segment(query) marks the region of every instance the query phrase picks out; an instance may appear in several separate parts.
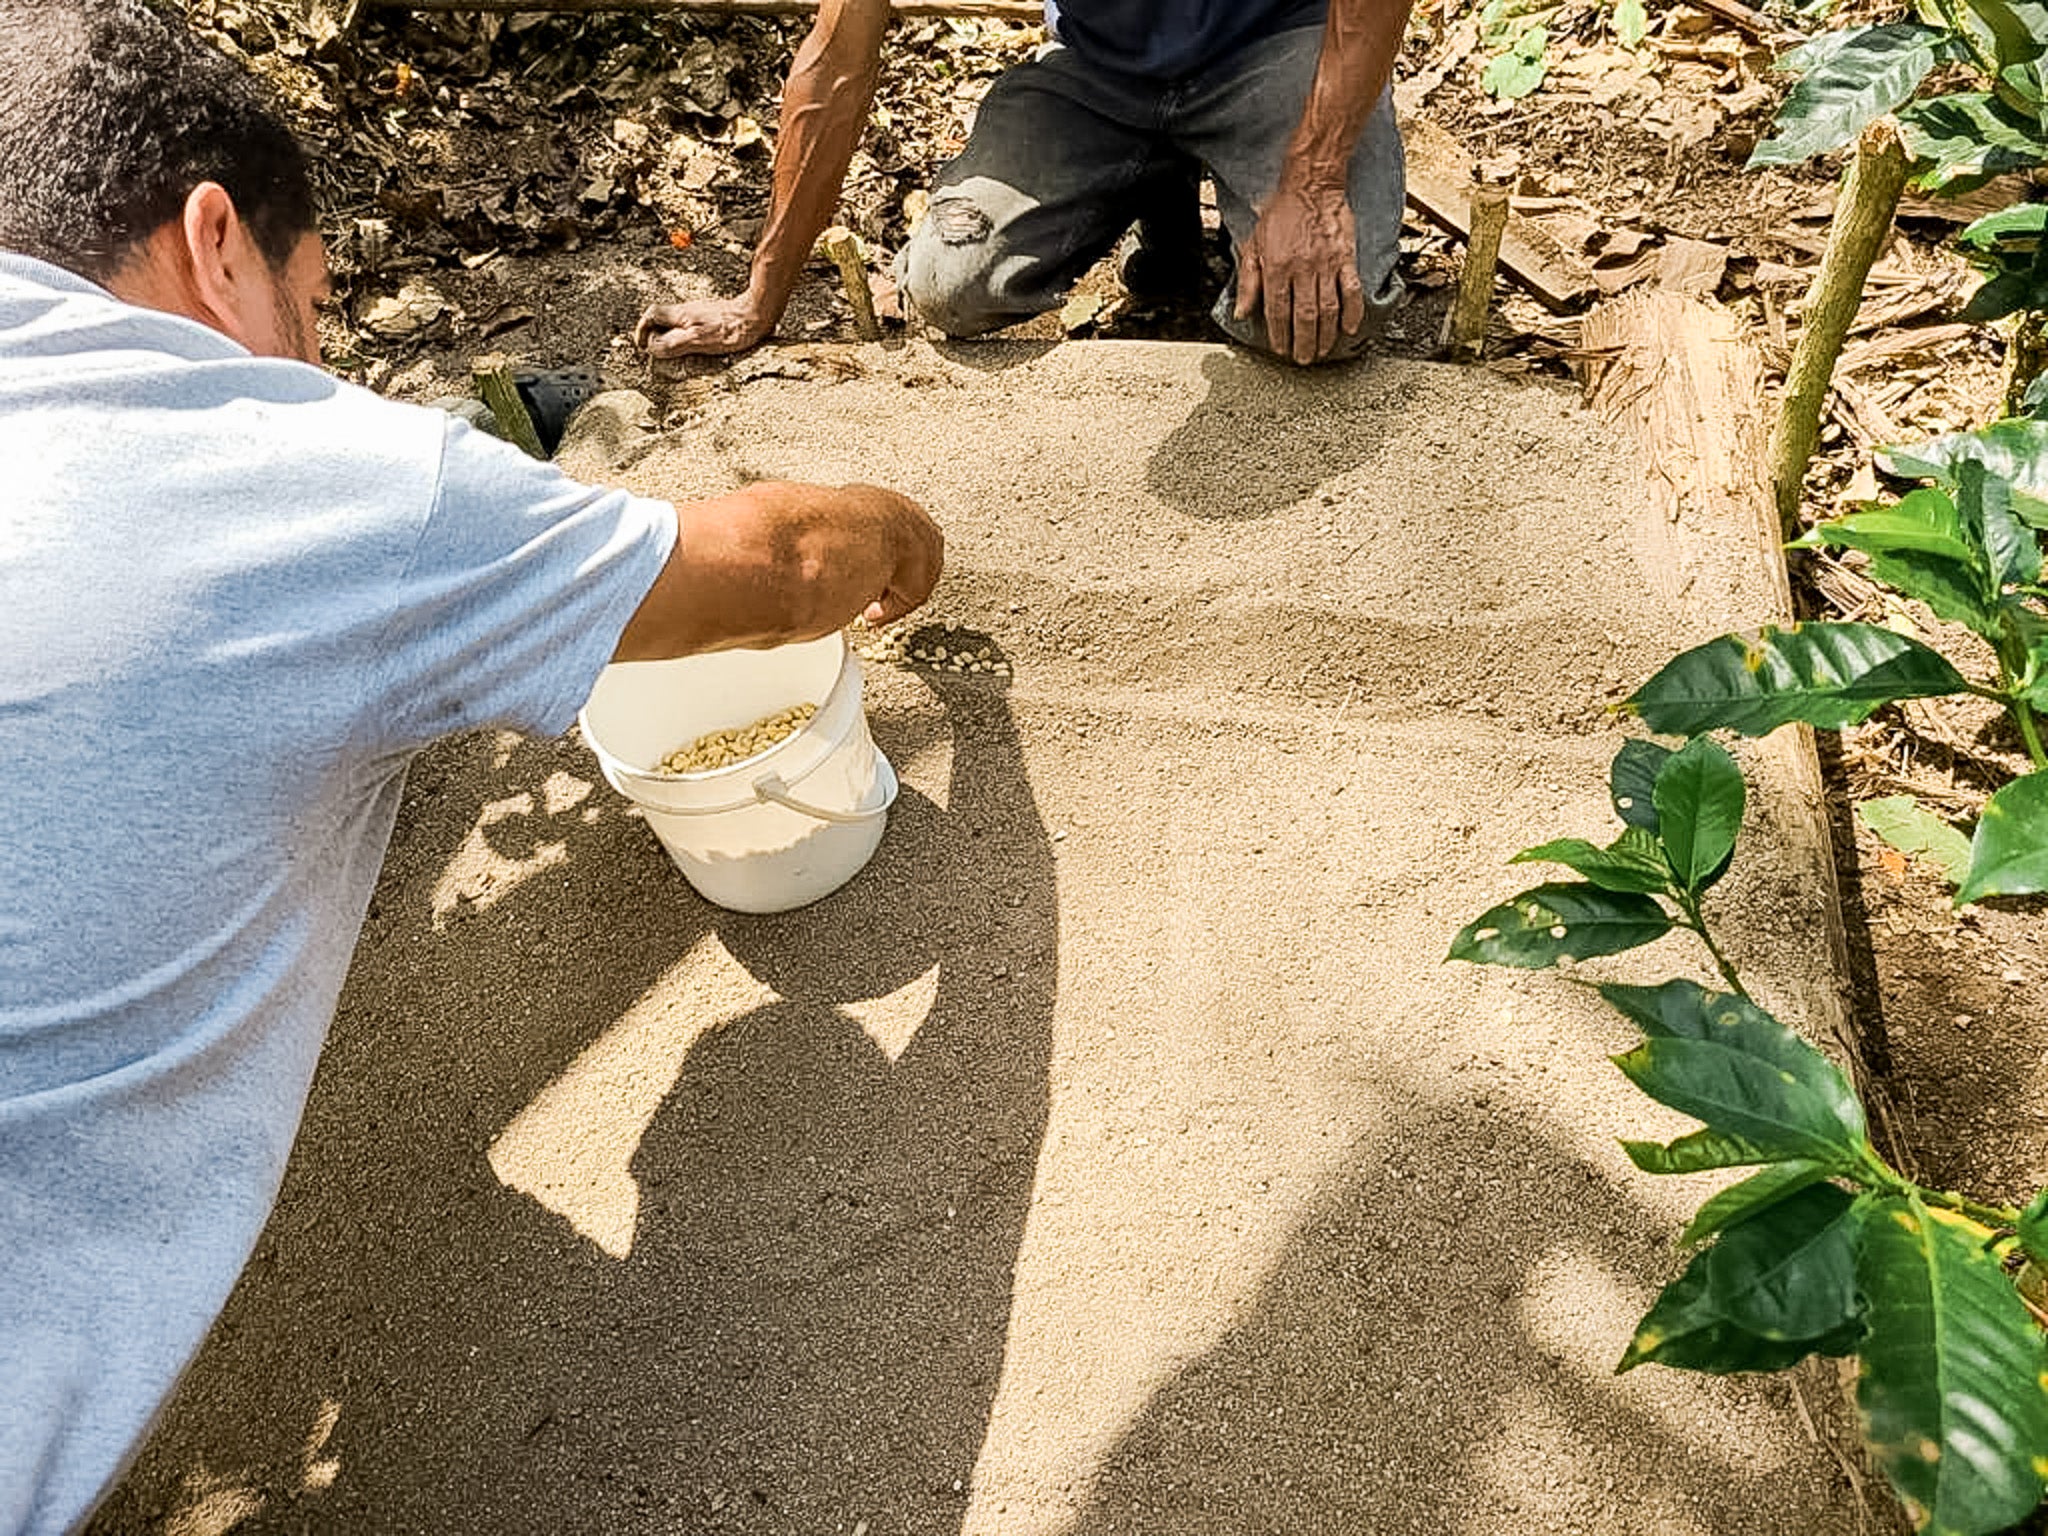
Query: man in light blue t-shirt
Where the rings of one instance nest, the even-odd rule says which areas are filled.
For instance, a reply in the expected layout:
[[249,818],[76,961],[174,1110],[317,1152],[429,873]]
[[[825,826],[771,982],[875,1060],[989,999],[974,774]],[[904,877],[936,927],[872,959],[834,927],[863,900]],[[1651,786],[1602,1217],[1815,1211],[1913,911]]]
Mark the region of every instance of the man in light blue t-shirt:
[[885,622],[922,603],[940,569],[938,530],[905,499],[876,488],[765,484],[681,509],[579,484],[440,413],[386,402],[318,371],[315,308],[327,283],[302,153],[235,67],[134,0],[0,0],[0,682],[0,771],[9,813],[0,848],[0,1533],[60,1533],[81,1524],[130,1458],[224,1302],[268,1215],[414,753],[440,735],[493,724],[551,735],[565,729],[606,662],[825,635],[858,615]]
[[[1403,291],[1395,270],[1405,191],[1402,149],[1389,88],[1412,0],[1046,0],[1052,44],[996,80],[980,104],[964,152],[940,172],[928,213],[897,260],[898,277],[922,319],[953,336],[976,336],[1060,306],[1071,286],[1136,224],[1141,245],[1124,267],[1125,284],[1140,297],[1211,295],[1196,185],[1207,172],[1235,263],[1211,313],[1230,338],[1301,364],[1356,355]],[[771,203],[745,291],[731,298],[651,307],[636,334],[658,359],[741,350],[773,332],[818,235],[832,214],[875,87],[890,0],[820,0],[817,22],[798,52],[784,91]]]

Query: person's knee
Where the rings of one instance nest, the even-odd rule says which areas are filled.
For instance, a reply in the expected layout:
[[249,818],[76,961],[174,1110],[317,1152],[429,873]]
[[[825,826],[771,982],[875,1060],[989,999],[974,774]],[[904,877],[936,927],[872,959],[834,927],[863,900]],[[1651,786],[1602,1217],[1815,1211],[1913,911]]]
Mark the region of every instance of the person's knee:
[[977,336],[1001,323],[993,279],[995,249],[994,224],[987,211],[971,198],[943,195],[935,199],[904,251],[901,288],[924,322],[952,337]]
[[1028,221],[1035,205],[1013,189],[978,177],[967,184],[940,190],[905,248],[899,267],[899,286],[925,322],[953,337],[973,337],[1025,319],[1059,301],[1044,294],[1044,263],[1006,237],[1020,219]]

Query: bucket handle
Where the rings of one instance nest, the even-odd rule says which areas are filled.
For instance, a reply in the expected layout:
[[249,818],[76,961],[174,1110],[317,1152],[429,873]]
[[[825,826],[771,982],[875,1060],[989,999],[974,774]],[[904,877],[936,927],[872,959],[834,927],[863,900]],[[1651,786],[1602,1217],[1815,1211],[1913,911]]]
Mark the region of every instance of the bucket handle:
[[755,779],[750,787],[759,801],[774,803],[815,819],[837,824],[859,825],[885,816],[898,794],[898,779],[887,759],[877,755],[877,785],[882,793],[878,804],[850,812],[838,811],[797,799],[780,775],[772,772]]

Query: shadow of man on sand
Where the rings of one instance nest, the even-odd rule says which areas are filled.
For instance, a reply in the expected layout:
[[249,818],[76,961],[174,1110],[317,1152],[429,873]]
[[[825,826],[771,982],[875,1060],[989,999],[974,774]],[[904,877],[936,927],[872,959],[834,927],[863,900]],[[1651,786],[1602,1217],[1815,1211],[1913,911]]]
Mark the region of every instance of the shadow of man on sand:
[[[1217,349],[1200,364],[1210,392],[1155,451],[1144,474],[1147,489],[1180,512],[1203,520],[1252,521],[1264,519],[1315,493],[1320,487],[1373,460],[1387,448],[1385,438],[1357,430],[1359,418],[1396,422],[1415,391],[1411,374],[1383,368],[1372,358],[1305,369],[1238,348]],[[1294,406],[1283,435],[1275,432],[1274,402],[1279,389]],[[1311,409],[1328,400],[1341,400],[1358,409]]]
[[[424,765],[350,985],[277,1214],[231,1305],[144,1458],[96,1521],[96,1531],[499,1531],[942,1531],[959,1527],[1000,1372],[1017,1255],[1046,1119],[1058,934],[1051,847],[1028,784],[1008,703],[993,679],[890,677],[872,726],[883,749],[911,770],[876,858],[851,885],[807,910],[756,919],[713,910],[688,892],[644,827],[597,792],[563,807],[562,772],[596,778],[580,748],[524,742],[478,787],[478,744]],[[594,1097],[583,1132],[600,1157],[613,1137],[637,1187],[637,1216],[607,1243],[490,1174],[491,1147],[538,1097],[561,1089],[626,1020],[681,995],[668,1042],[620,1081],[656,1097],[651,1119],[620,1132]],[[495,820],[493,846],[519,860],[561,842],[567,852],[512,892],[432,932],[425,895],[491,799],[526,785],[536,811]],[[950,750],[942,804],[910,786]]]

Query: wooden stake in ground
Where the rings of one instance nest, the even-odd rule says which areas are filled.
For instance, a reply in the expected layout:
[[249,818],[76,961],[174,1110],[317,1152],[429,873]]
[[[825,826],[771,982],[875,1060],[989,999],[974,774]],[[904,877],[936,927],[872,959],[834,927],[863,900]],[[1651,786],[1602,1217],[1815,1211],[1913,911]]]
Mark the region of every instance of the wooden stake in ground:
[[[1472,158],[1452,135],[1428,118],[1404,114],[1400,122],[1406,165],[1406,201],[1424,220],[1469,246],[1471,239]],[[1532,220],[1517,217],[1510,202],[1507,224],[1499,245],[1500,268],[1555,315],[1575,314],[1596,290],[1588,264]]]
[[472,359],[472,376],[479,395],[489,408],[502,436],[536,459],[547,459],[548,455],[514,382],[512,366],[503,354],[494,353]]
[[835,226],[825,232],[820,242],[822,248],[838,267],[859,334],[864,341],[878,341],[881,336],[881,329],[876,315],[859,237],[852,231],[842,226]]
[[1509,209],[1508,191],[1502,186],[1483,186],[1473,190],[1470,206],[1470,232],[1457,297],[1447,319],[1443,353],[1452,361],[1476,361],[1482,352],[1501,244]]
[[1883,117],[1866,127],[1843,179],[1822,261],[1806,300],[1800,337],[1790,365],[1770,452],[1771,479],[1779,528],[1787,541],[1800,535],[1803,481],[1819,436],[1821,417],[1843,341],[1859,307],[1867,276],[1888,238],[1907,173],[1907,155],[1894,121]]

